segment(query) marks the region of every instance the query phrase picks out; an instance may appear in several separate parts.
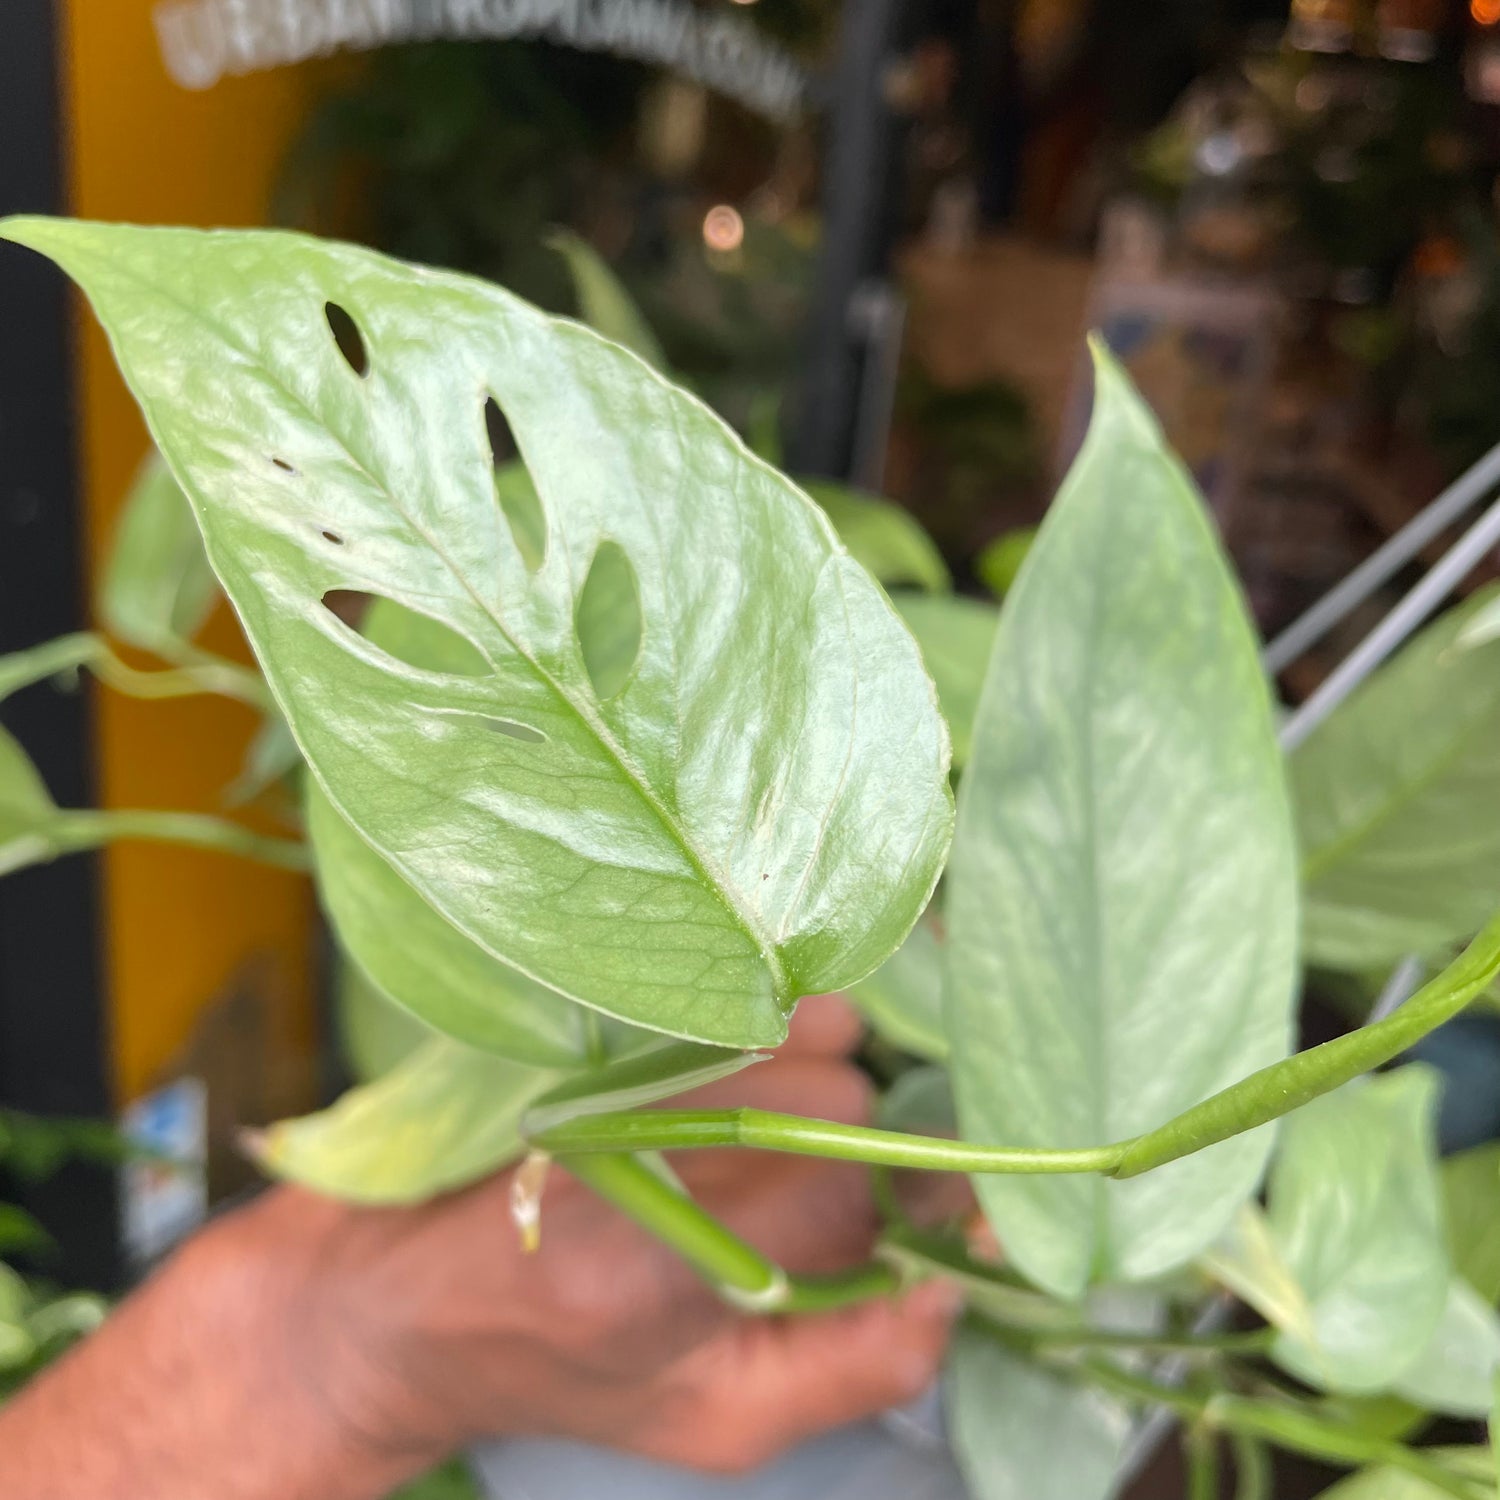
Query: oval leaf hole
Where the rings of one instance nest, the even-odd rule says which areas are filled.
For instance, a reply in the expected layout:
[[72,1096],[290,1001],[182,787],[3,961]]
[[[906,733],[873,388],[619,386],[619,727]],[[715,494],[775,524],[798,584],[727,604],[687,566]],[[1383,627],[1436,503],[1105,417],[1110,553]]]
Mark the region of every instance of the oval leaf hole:
[[[491,665],[473,644],[452,628],[389,598],[376,596],[370,599],[358,628],[368,641],[395,660],[423,671],[473,677],[492,675]],[[331,591],[323,599],[323,603],[342,618],[346,618],[336,606],[347,595],[340,591]]]
[[547,521],[530,475],[520,458],[509,424],[494,397],[488,396],[484,408],[486,431],[494,468],[494,481],[496,497],[519,553],[529,571],[535,574],[544,560],[548,534]]
[[633,670],[639,653],[643,628],[637,581],[630,559],[618,543],[607,539],[597,549],[575,608],[575,626],[586,669],[599,700],[608,700],[623,689]]
[[344,543],[344,538],[339,534],[329,529],[324,529],[320,532],[323,539],[334,545],[342,546]]
[[273,456],[271,461],[275,467],[291,475],[296,475],[298,472],[294,466],[284,459],[278,456]]
[[325,304],[325,315],[331,332],[340,352],[353,371],[362,378],[368,373],[368,359],[362,335],[352,316],[341,306],[331,301]]
[[486,724],[497,733],[522,742],[537,744],[546,742],[547,737],[539,731],[529,726],[511,720],[488,716],[484,716]]

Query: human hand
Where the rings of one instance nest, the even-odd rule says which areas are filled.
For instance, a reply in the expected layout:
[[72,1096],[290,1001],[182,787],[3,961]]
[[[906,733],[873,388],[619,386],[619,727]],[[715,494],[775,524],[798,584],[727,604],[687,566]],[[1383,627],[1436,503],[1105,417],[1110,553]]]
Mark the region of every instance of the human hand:
[[[201,1253],[226,1259],[212,1274],[233,1284],[265,1263],[278,1264],[280,1356],[347,1445],[383,1473],[421,1466],[478,1437],[520,1433],[564,1435],[716,1472],[743,1470],[824,1429],[860,1418],[916,1396],[934,1376],[956,1304],[948,1288],[929,1284],[898,1302],[880,1301],[822,1317],[753,1318],[728,1309],[682,1262],[555,1168],[543,1197],[541,1250],[525,1256],[508,1217],[509,1174],[416,1210],[358,1210],[283,1188],[227,1224]],[[879,1225],[863,1168],[815,1159],[706,1150],[673,1162],[691,1194],[732,1229],[794,1273],[834,1272],[866,1259]],[[846,1059],[860,1028],[848,1006],[830,996],[804,1002],[787,1045],[770,1061],[691,1097],[704,1108],[740,1104],[864,1124],[871,1108],[868,1084]]]

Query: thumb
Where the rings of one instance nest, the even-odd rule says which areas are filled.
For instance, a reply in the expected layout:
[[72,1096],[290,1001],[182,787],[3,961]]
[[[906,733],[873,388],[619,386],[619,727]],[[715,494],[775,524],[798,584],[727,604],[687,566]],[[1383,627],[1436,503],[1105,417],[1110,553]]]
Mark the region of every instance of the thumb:
[[747,1465],[759,1464],[803,1439],[912,1401],[928,1387],[939,1370],[952,1324],[962,1305],[962,1294],[950,1284],[933,1280],[900,1299],[886,1299],[821,1316],[747,1322],[737,1330],[744,1343],[736,1365],[734,1410],[744,1451],[738,1455]]

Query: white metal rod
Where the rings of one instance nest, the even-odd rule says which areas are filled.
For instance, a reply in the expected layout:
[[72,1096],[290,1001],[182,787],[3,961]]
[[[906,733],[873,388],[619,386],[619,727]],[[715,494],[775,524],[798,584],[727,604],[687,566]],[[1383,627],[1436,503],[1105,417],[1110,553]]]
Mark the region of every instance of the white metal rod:
[[1265,647],[1263,659],[1268,672],[1276,676],[1350,614],[1378,588],[1500,484],[1500,445],[1495,446],[1323,597]]

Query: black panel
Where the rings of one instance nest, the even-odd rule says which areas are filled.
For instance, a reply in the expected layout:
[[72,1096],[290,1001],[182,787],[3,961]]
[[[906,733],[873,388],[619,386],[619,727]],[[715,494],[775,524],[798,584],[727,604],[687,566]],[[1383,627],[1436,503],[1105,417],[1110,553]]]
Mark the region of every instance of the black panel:
[[[34,254],[0,243],[0,653],[13,651],[80,627],[84,620],[82,534],[74,427],[69,302],[63,276]],[[106,1115],[110,1112],[97,859],[74,857],[0,880],[0,1105],[42,1114]],[[66,195],[58,14],[50,0],[6,0],[0,18],[0,213],[65,211]],[[118,1266],[114,1175],[102,1169],[70,1167],[46,1184],[23,1191],[23,1201],[46,1222],[64,1249],[55,1274],[73,1284],[109,1285]],[[89,760],[90,716],[87,692],[35,686],[0,706],[0,718],[32,755],[59,803],[84,806],[94,800]]]

